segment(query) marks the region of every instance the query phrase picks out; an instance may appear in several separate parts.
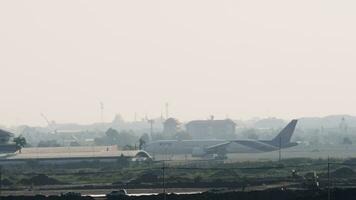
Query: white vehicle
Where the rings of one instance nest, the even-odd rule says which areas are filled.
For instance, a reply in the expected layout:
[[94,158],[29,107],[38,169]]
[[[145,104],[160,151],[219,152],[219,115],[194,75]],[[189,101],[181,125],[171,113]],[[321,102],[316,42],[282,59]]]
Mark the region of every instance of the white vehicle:
[[120,189],[120,190],[109,192],[111,193],[106,194],[106,197],[111,198],[109,197],[113,197],[126,196],[127,195],[127,191],[124,189]]

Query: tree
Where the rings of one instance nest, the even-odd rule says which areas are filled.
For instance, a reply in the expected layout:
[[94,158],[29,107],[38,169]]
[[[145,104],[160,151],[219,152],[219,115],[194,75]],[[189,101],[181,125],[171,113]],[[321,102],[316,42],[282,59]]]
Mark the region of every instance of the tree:
[[123,147],[127,145],[135,145],[135,144],[139,139],[135,134],[133,131],[125,131],[125,130],[118,132],[117,130],[110,128],[105,132],[105,135],[94,139],[96,144],[101,145],[118,145],[119,147]]
[[344,137],[343,140],[342,144],[345,145],[351,145],[352,144],[352,140],[350,138],[346,137]]
[[20,154],[21,152],[21,150],[27,143],[26,139],[22,136],[21,135],[19,136],[14,138],[13,141],[15,142],[17,150],[19,150]]
[[146,133],[145,133],[141,136],[141,140],[142,139],[147,143],[149,143],[150,139],[149,135]]
[[110,145],[118,144],[119,140],[119,134],[117,130],[110,128],[106,131],[106,133],[107,143]]
[[142,147],[149,142],[149,137],[147,133],[146,133],[142,135],[139,140],[139,148],[140,150],[144,148]]
[[139,140],[139,149],[142,150],[144,145],[146,144],[146,141],[142,139],[142,136]]

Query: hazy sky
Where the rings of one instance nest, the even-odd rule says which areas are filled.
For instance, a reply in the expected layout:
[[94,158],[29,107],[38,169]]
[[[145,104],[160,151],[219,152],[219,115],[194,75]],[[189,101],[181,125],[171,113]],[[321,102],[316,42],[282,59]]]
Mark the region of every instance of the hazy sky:
[[218,118],[230,117],[237,119],[258,116],[274,116],[288,119],[305,116],[321,116],[331,114],[356,114],[356,2],[352,0],[298,0],[243,0],[187,0],[171,1],[167,0],[93,1],[63,0],[58,1],[38,0],[0,1],[0,125],[13,125],[25,123],[33,125],[46,125],[39,113],[45,113],[51,121],[89,123],[100,120],[100,101],[105,102],[105,120],[112,120],[114,113],[121,113],[126,120],[133,120],[135,111],[140,116],[160,116],[166,102],[170,102],[170,113],[183,121],[198,118],[206,118],[213,113]]

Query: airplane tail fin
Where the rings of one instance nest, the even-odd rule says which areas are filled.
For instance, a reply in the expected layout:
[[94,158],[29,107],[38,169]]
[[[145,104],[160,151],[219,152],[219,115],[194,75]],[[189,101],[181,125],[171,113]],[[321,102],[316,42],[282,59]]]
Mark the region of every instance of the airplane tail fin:
[[294,132],[296,125],[298,121],[299,120],[294,119],[272,140],[273,145],[277,146],[281,145],[282,147],[290,143],[291,138]]

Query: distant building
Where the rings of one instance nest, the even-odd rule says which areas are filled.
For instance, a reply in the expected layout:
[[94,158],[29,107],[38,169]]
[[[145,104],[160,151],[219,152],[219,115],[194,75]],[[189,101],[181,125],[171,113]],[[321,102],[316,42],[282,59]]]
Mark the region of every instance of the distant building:
[[163,134],[167,135],[171,135],[171,136],[176,134],[180,129],[180,123],[177,119],[173,118],[168,118],[163,124]]
[[0,165],[13,164],[23,164],[29,161],[37,161],[41,164],[65,164],[70,163],[91,162],[95,161],[104,162],[118,162],[119,157],[124,157],[129,159],[133,161],[151,160],[152,158],[147,152],[140,150],[132,150],[122,151],[118,150],[116,145],[111,146],[103,146],[81,147],[54,147],[32,148],[23,148],[21,153],[16,153],[12,156],[0,158]]
[[193,139],[229,139],[234,137],[236,128],[236,124],[231,120],[230,119],[220,120],[214,120],[213,118],[209,120],[198,120],[192,121],[186,124],[186,128],[187,132],[191,135]]

